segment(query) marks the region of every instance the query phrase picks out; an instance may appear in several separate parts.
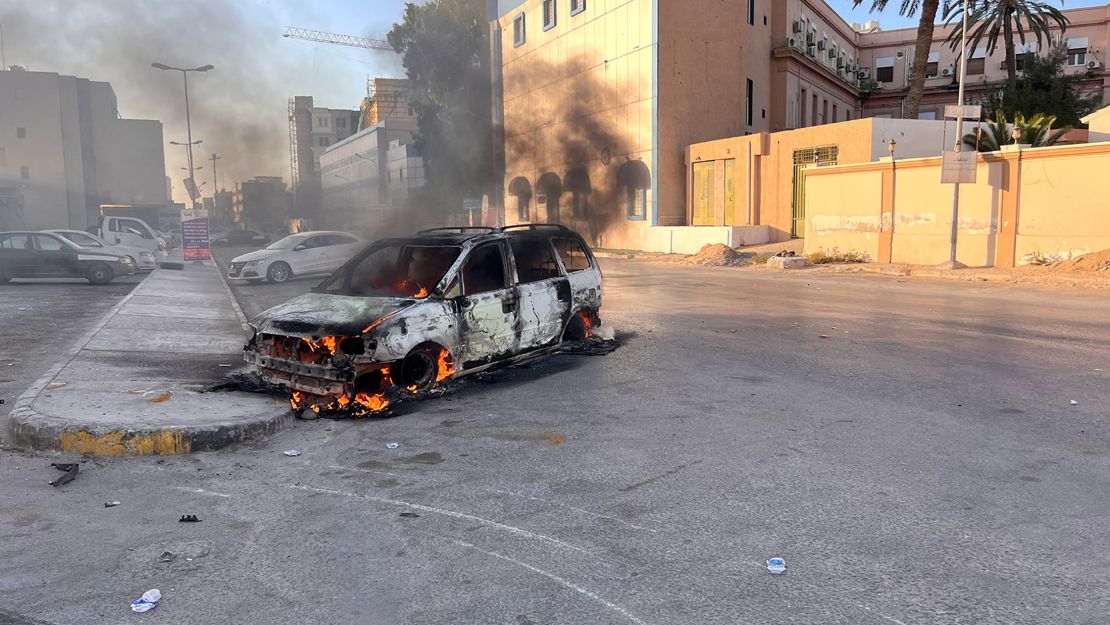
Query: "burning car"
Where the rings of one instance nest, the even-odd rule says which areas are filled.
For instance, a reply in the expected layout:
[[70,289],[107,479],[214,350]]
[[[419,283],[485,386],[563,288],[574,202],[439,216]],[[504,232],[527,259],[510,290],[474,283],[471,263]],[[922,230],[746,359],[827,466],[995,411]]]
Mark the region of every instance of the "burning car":
[[550,353],[565,339],[584,339],[599,322],[602,275],[594,255],[582,237],[561,225],[528,224],[501,228],[448,228],[422,231],[414,236],[377,241],[358,253],[310,293],[270,309],[251,321],[254,334],[245,349],[247,359],[265,381],[289,388],[294,410],[310,409],[318,413],[344,411],[366,414],[382,411],[407,393],[420,393],[446,380]]

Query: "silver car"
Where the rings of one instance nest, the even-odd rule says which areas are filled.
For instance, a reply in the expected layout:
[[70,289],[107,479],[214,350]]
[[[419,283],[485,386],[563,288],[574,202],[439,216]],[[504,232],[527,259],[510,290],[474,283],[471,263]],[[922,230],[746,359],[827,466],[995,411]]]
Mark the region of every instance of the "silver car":
[[425,231],[409,237],[384,240],[369,245],[311,292],[266,311],[251,321],[254,334],[246,347],[246,358],[266,381],[288,387],[294,409],[310,408],[318,413],[342,410],[365,414],[381,411],[408,393],[418,393],[448,379],[550,353],[566,339],[585,339],[599,322],[602,274],[592,252],[581,236],[559,225],[524,225],[499,229],[455,228]]
[[58,235],[79,246],[131,258],[135,265],[137,272],[150,272],[157,268],[157,260],[154,253],[149,250],[122,244],[113,244],[95,235],[79,230],[54,229],[45,231]]

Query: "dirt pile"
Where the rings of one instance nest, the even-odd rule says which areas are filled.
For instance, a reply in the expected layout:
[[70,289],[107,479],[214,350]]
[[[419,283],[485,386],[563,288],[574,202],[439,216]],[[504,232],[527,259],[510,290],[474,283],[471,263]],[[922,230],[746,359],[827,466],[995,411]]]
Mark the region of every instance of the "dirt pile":
[[1073,259],[1052,264],[1051,269],[1055,271],[1074,272],[1110,272],[1110,250],[1103,250],[1103,251],[1086,254]]
[[709,266],[736,266],[746,264],[747,258],[732,248],[724,244],[707,244],[696,254],[688,258],[687,262],[693,264]]

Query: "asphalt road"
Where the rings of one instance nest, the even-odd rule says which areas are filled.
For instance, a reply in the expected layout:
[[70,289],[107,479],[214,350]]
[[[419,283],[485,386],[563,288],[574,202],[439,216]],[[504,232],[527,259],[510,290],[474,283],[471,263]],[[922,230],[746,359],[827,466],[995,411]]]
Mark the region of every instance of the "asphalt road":
[[[293,276],[286,282],[281,284],[265,282],[229,281],[229,285],[248,319],[275,305],[286,301],[307,292],[326,277],[317,275],[307,277]],[[219,247],[212,250],[214,259],[225,276],[228,263],[237,256],[260,249],[256,247],[232,246],[234,247]]]
[[[126,295],[142,280],[143,276],[137,275],[117,279],[103,286],[92,285],[82,279],[18,280],[0,286],[0,397],[6,401],[0,407],[0,422],[5,420],[17,397],[46,371],[113,306]],[[1,441],[7,428],[0,427]]]
[[[511,624],[723,624],[967,625],[1045,623],[1104,624],[1110,611],[1110,460],[1107,306],[1105,294],[861,276],[665,266],[606,260],[604,320],[616,327],[623,346],[609,357],[560,356],[457,385],[447,397],[410,405],[390,419],[303,422],[265,443],[236,450],[179,457],[85,461],[77,480],[57,490],[46,485],[55,456],[4,452],[0,460],[0,620],[5,610],[51,623],[113,624],[138,618],[148,623]],[[131,615],[127,604],[151,587],[163,591],[162,605],[141,617]],[[257,307],[286,294],[265,285],[251,288]],[[772,555],[786,558],[788,574],[773,577],[763,567]],[[178,523],[181,514],[197,514],[202,523]]]

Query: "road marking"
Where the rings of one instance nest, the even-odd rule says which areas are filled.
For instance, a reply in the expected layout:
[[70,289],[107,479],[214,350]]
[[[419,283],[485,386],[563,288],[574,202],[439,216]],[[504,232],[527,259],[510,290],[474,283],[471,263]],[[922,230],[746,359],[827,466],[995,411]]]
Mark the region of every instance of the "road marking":
[[583,553],[590,553],[584,549],[549,536],[532,532],[524,529],[469,514],[406,501],[333,489],[320,488],[300,485],[286,484],[286,488],[337,495],[405,507],[426,512],[474,522],[505,531],[524,538],[548,542],[569,549]]
[[552,580],[567,588],[576,592],[622,615],[637,625],[646,625],[646,623],[620,606],[606,600],[589,590],[575,584],[563,578],[544,570],[506,555],[482,549],[472,544],[463,541],[455,540],[456,544],[505,561],[509,562]]
[[634,524],[623,520],[619,518],[597,513],[570,505],[510,491],[495,489],[484,489],[490,492],[498,493],[539,502],[572,510],[588,516],[614,521],[634,529],[655,533],[658,530]]

